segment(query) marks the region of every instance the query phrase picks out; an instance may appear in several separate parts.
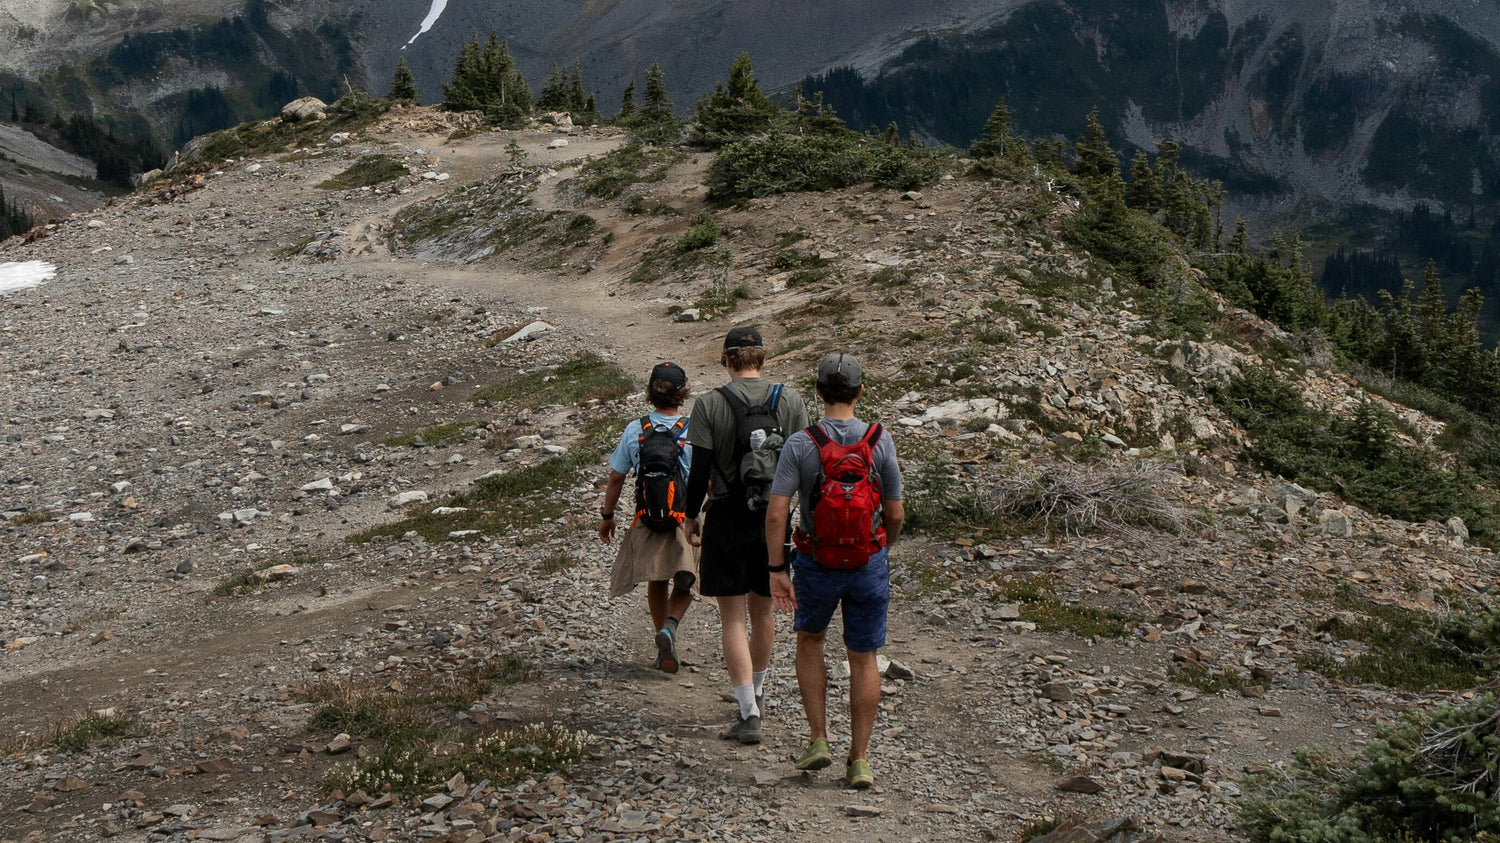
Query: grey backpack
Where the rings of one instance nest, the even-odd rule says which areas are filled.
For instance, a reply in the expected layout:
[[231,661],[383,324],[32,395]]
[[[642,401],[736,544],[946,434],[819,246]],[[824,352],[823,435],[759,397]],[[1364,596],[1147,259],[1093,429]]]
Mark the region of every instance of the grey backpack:
[[718,389],[727,401],[735,416],[735,447],[729,463],[737,469],[737,476],[726,479],[732,492],[742,493],[748,509],[763,512],[769,504],[770,490],[780,453],[785,440],[776,411],[783,386],[777,383],[764,402],[752,406],[727,385]]

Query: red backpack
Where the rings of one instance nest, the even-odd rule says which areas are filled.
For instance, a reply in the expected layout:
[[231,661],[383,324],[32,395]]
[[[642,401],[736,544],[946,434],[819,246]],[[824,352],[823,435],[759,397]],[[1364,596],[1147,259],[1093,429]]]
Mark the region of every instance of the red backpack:
[[857,569],[867,564],[871,556],[885,546],[885,532],[881,522],[883,495],[879,473],[874,470],[873,450],[883,430],[879,424],[873,424],[861,440],[852,445],[842,445],[833,441],[817,423],[806,429],[818,448],[821,464],[820,476],[812,497],[811,534],[799,529],[796,538],[798,549],[811,555],[820,566],[832,569]]

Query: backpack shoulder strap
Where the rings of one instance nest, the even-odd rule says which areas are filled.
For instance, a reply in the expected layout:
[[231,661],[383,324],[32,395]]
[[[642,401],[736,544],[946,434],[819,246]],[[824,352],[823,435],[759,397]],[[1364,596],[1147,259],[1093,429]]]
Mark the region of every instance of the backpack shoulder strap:
[[862,441],[867,444],[873,450],[877,444],[880,436],[884,431],[879,423],[872,423]]
[[738,393],[731,389],[729,383],[715,389],[722,394],[737,417],[744,409],[748,409],[749,405]]
[[814,423],[805,430],[820,449],[832,443],[832,440],[822,428],[819,423]]
[[681,446],[683,437],[690,423],[690,417],[683,416],[674,424],[671,430],[675,441]]
[[643,443],[648,432],[654,429],[649,414],[639,419],[640,429],[638,436],[638,444]]

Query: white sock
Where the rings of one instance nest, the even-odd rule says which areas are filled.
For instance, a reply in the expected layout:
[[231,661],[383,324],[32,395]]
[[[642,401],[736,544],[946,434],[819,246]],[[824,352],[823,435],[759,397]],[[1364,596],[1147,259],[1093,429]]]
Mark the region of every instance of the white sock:
[[734,687],[733,692],[739,705],[741,719],[759,715],[760,713],[755,701],[754,686],[749,684]]
[[756,697],[762,697],[764,692],[764,681],[769,669],[752,672],[754,693]]

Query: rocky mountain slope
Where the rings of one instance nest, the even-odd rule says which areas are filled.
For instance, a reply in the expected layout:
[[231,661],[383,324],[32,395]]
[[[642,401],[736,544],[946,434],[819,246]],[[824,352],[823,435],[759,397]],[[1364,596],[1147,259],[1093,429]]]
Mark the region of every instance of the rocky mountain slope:
[[[1013,839],[1046,816],[1136,817],[1142,840],[1229,841],[1243,773],[1284,762],[1303,744],[1353,751],[1396,712],[1453,696],[1340,683],[1307,660],[1352,658],[1363,646],[1327,633],[1336,590],[1372,604],[1432,610],[1437,594],[1485,594],[1497,587],[1495,554],[1467,543],[1463,525],[1401,523],[1252,471],[1235,459],[1244,436],[1207,397],[1207,385],[1284,353],[1273,328],[1241,312],[1220,312],[1221,340],[1172,344],[1153,339],[1134,294],[1061,244],[1057,231],[1076,203],[1044,188],[951,176],[918,194],[866,189],[777,197],[722,211],[705,203],[703,154],[661,149],[614,198],[594,198],[586,162],[621,145],[613,130],[458,133],[460,117],[408,108],[357,134],[171,176],[99,211],[0,247],[0,260],[55,263],[57,279],[0,299],[0,507],[7,555],[0,562],[0,840],[581,839],[817,840],[854,830],[870,839]],[[766,744],[747,749],[715,739],[729,712],[711,605],[698,603],[683,626],[686,672],[652,673],[643,601],[605,599],[611,551],[593,535],[605,455],[622,423],[640,412],[639,376],[662,357],[682,363],[698,392],[720,383],[716,347],[729,324],[762,324],[777,378],[807,386],[815,360],[831,347],[859,353],[872,377],[866,412],[893,430],[910,488],[913,535],[894,549],[897,589],[874,760],[881,785],[862,795],[789,767],[803,728],[786,633],[778,641]],[[998,502],[1039,475],[1127,491],[1151,517],[1099,530],[993,518]],[[1354,381],[1304,360],[1283,368],[1315,404],[1343,410],[1368,397]],[[360,187],[329,181],[378,155],[401,166]],[[707,212],[723,232],[703,250],[677,246]],[[1423,416],[1399,408],[1419,438],[1435,432]],[[374,782],[411,782],[386,795]]]
[[[609,111],[626,83],[659,60],[681,110],[710,90],[737,52],[750,51],[767,88],[788,90],[795,82],[822,89],[853,125],[883,127],[892,120],[931,139],[964,145],[976,135],[997,98],[1008,97],[1023,132],[1075,137],[1090,106],[1103,108],[1112,133],[1148,150],[1163,137],[1185,143],[1188,165],[1259,198],[1236,209],[1261,215],[1303,204],[1368,204],[1405,210],[1417,199],[1433,199],[1446,206],[1492,205],[1500,192],[1496,155],[1500,22],[1484,5],[1433,0],[1410,3],[1285,2],[1157,2],[1120,7],[1099,0],[899,3],[882,0],[811,4],[764,0],[697,3],[455,0],[427,5],[370,0],[350,4],[255,2],[163,3],[153,0],[100,4],[78,0],[34,0],[0,9],[0,68],[67,107],[142,115],[170,142],[184,113],[200,115],[191,132],[224,126],[222,111],[242,119],[270,111],[271,89],[330,96],[347,76],[383,93],[398,55],[407,57],[426,100],[437,100],[462,41],[493,29],[507,39],[536,87],[552,65],[580,62],[589,86]],[[126,35],[205,27],[242,13],[255,31],[239,35],[254,54],[225,53],[212,42],[167,50],[148,69],[119,81],[91,67]],[[224,88],[227,102],[184,103],[190,91]],[[326,55],[310,63],[304,54],[315,47]]]

